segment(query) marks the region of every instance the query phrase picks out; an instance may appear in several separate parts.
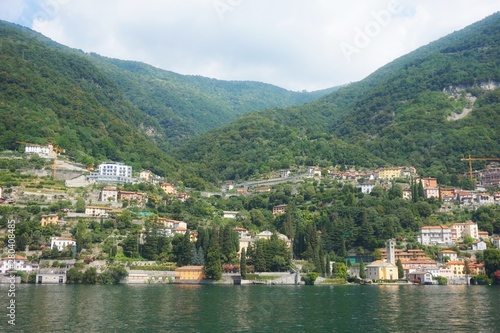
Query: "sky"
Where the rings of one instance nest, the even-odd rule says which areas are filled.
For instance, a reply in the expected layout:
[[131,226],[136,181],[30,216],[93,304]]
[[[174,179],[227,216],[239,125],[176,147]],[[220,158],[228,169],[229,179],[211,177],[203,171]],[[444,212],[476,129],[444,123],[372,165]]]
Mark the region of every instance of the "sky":
[[249,80],[269,83],[294,91],[323,89],[361,80],[385,64],[420,47],[480,20],[500,10],[500,1],[489,0],[267,0],[0,0],[0,19],[26,26],[66,46],[118,59],[140,61],[159,68],[182,74],[197,75],[225,80]]

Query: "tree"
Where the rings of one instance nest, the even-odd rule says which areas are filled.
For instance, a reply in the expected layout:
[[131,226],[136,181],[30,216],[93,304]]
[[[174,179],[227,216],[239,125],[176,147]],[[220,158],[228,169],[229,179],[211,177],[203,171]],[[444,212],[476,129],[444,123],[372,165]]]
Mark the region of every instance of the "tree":
[[242,279],[246,279],[247,270],[246,257],[246,251],[244,247],[241,252],[240,265],[240,274]]
[[209,279],[216,280],[220,280],[222,276],[221,250],[220,248],[218,232],[217,228],[213,227],[208,248],[204,269],[205,274]]
[[494,272],[500,270],[500,249],[495,249],[489,248],[485,250],[484,250],[483,254],[486,272],[488,276],[492,276]]
[[90,267],[84,272],[82,280],[82,283],[87,284],[96,284],[97,280],[97,272],[95,267]]
[[69,269],[66,274],[66,283],[73,284],[77,284],[82,283],[83,278],[83,274],[81,271],[74,267],[73,267]]
[[365,265],[362,259],[361,258],[360,265],[359,270],[360,268],[359,277],[362,279],[366,279],[366,276]]
[[404,277],[404,269],[402,263],[400,259],[397,260],[398,275],[398,279],[403,279]]

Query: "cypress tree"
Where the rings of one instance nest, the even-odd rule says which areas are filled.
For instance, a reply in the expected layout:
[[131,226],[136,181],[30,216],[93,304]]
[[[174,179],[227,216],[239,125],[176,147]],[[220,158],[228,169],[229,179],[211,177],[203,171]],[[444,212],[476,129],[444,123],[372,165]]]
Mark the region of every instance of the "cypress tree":
[[326,277],[330,277],[331,276],[331,272],[330,259],[328,253],[325,257],[325,273]]
[[398,275],[398,279],[403,279],[404,277],[404,269],[402,265],[402,263],[400,259],[397,260]]
[[244,247],[241,252],[240,265],[240,274],[242,279],[246,279],[247,270],[246,259],[246,252]]

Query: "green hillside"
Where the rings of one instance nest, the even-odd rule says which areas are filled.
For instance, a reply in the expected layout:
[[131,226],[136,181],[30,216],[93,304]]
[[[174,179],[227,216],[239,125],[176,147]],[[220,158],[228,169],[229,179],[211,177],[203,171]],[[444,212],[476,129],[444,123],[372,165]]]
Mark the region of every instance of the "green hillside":
[[224,125],[242,114],[264,108],[302,104],[327,93],[332,90],[313,92],[293,92],[263,83],[222,81],[195,76],[185,76],[162,70],[141,63],[111,59],[65,47],[29,29],[0,20],[0,109],[2,113],[0,149],[20,149],[19,141],[43,144],[51,142],[66,149],[67,154],[79,161],[89,165],[104,160],[115,160],[130,163],[136,168],[148,168],[161,174],[178,175],[180,168],[166,153],[175,145],[210,129]]
[[[500,92],[497,88],[500,82],[500,12],[495,14],[460,31],[451,34],[398,59],[381,68],[362,81],[348,85],[324,97],[303,106],[271,110],[252,115],[252,121],[244,117],[222,129],[196,139],[178,151],[183,160],[193,160],[199,163],[198,169],[207,169],[218,173],[211,177],[230,178],[232,173],[244,178],[278,167],[306,164],[332,165],[345,164],[369,167],[414,164],[422,173],[436,176],[444,183],[449,182],[452,174],[461,173],[466,170],[466,164],[459,159],[466,155],[493,157],[500,157]],[[235,171],[222,169],[221,161],[228,161]],[[268,132],[262,130],[262,123],[276,130]],[[234,151],[233,147],[246,148]],[[454,120],[448,120],[454,114]],[[207,148],[206,142],[212,143]],[[273,163],[277,160],[283,163]]]
[[128,98],[147,115],[158,120],[169,142],[176,145],[196,135],[222,126],[242,115],[247,113],[274,107],[284,107],[304,104],[320,97],[336,88],[313,92],[293,92],[268,84],[249,81],[224,81],[197,76],[188,76],[158,69],[143,63],[106,58],[92,53],[90,58],[98,67],[104,71],[113,82],[123,90]]

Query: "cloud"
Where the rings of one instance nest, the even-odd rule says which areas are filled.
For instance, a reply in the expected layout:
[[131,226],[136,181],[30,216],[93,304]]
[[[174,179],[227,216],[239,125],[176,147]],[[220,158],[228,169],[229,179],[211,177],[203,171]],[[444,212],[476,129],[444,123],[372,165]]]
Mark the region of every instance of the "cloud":
[[[296,0],[192,0],[188,1],[120,0],[48,0],[38,1],[5,0],[0,7],[0,18],[29,26],[60,43],[83,50],[121,59],[142,61],[157,67],[184,74],[191,74],[231,80],[255,80],[270,83],[293,90],[313,90],[360,80],[388,62],[417,48],[485,17],[500,9],[500,5],[491,0],[444,0],[440,1],[422,0],[417,2],[408,0],[339,1],[321,0],[302,1]],[[345,51],[346,45],[352,46],[351,53]],[[367,36],[363,42],[363,34]]]

